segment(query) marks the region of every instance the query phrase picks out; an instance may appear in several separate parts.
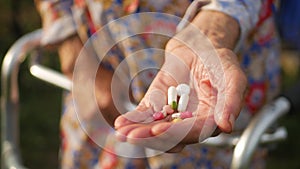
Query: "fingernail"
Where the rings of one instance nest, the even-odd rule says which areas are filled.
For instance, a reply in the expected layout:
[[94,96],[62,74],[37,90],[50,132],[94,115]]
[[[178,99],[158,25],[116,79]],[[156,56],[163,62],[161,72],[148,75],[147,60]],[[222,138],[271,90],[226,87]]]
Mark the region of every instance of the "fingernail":
[[231,127],[232,131],[233,130],[235,122],[235,118],[233,114],[230,114],[229,120]]
[[199,143],[203,143],[208,137],[208,136],[202,133],[199,135],[198,141]]
[[119,132],[115,132],[115,135],[118,141],[119,140],[121,142],[126,142],[127,138],[125,135]]
[[221,111],[220,113],[216,113],[214,114],[214,118],[217,124],[219,124],[222,119],[222,117],[223,113]]
[[114,124],[114,128],[117,129],[125,125],[130,123],[130,121],[126,118],[122,116],[120,116],[115,120]]
[[122,123],[120,119],[121,118],[117,118],[114,123],[114,128],[117,129],[120,127],[121,127],[121,123]]

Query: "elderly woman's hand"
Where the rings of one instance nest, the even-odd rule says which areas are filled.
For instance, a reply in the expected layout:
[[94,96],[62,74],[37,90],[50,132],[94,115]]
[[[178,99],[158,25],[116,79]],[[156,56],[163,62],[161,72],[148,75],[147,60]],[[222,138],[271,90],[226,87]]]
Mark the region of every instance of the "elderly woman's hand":
[[[193,30],[193,26],[189,26],[169,41],[166,47],[165,62],[146,94],[136,109],[117,118],[115,122],[115,126],[118,138],[122,141],[127,141],[132,143],[163,151],[174,152],[180,151],[188,144],[193,144],[213,135],[216,131],[231,132],[235,121],[241,109],[247,84],[247,81],[244,73],[241,69],[236,55],[231,50],[236,42],[239,30],[236,22],[231,18],[224,14],[207,11],[196,17],[193,22],[211,41],[212,45],[202,36],[197,36]],[[163,106],[167,104],[167,91],[170,86],[176,86],[181,83],[189,84],[191,90],[187,110],[195,113],[195,116],[175,123],[168,118],[157,121],[153,121],[153,114],[158,111],[162,110]],[[216,25],[208,25],[207,29],[200,26],[208,20],[211,22],[218,21]],[[224,28],[218,28],[219,22],[225,22],[223,26],[230,24],[234,24]],[[237,29],[235,33],[231,33],[232,38],[225,33],[231,29]],[[210,31],[210,26],[214,26],[216,34]]]

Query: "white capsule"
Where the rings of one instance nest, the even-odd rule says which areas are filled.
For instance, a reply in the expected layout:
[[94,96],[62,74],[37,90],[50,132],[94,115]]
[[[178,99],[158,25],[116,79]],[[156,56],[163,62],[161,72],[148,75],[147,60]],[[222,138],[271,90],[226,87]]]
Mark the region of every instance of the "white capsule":
[[180,97],[177,110],[180,112],[182,112],[186,110],[189,99],[189,95],[187,94],[182,94]]
[[180,118],[180,113],[174,113],[171,115],[172,119],[179,118]]
[[170,86],[168,89],[168,105],[171,105],[172,107],[172,103],[175,102],[177,103],[177,91],[175,87],[174,86]]
[[190,91],[190,89],[189,85],[185,84],[179,84],[176,88],[178,96],[180,96],[184,94],[185,94],[189,95]]

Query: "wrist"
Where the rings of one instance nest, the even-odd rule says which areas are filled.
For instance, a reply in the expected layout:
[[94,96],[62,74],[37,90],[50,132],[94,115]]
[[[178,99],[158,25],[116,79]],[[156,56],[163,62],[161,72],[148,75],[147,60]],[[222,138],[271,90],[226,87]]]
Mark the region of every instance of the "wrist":
[[228,15],[221,12],[206,10],[201,10],[195,17],[192,21],[192,25],[193,24],[200,29],[203,34],[207,36],[210,41],[211,41],[215,48],[219,49],[221,48],[225,48],[233,50],[235,47],[238,41],[240,34],[240,30],[238,22],[235,19]]

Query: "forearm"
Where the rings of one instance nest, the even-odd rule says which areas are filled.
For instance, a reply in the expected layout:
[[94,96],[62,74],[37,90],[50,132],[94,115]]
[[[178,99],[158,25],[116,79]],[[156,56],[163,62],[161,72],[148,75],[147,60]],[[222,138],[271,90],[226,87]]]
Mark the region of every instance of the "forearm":
[[232,17],[221,12],[206,10],[201,10],[192,21],[192,23],[202,31],[208,38],[211,41],[215,48],[225,48],[233,50],[235,47],[239,38],[240,34],[240,28],[238,22],[233,18]]
[[83,46],[83,45],[80,39],[77,35],[75,35],[66,39],[62,42],[58,44],[58,51],[61,65],[61,69],[64,74],[70,79],[72,79],[73,75],[73,72],[76,60]]

